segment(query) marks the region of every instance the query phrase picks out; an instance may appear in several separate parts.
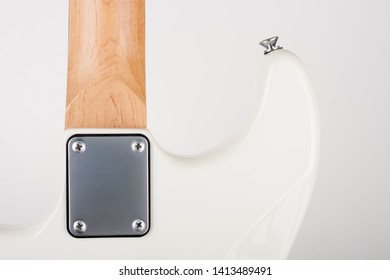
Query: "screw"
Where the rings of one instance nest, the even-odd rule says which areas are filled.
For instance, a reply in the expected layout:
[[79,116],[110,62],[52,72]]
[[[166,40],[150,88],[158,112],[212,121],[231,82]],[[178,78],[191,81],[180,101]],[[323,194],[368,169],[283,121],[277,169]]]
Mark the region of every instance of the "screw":
[[134,152],[138,152],[140,153],[144,151],[145,147],[145,143],[143,141],[139,140],[134,140],[136,141],[133,141],[131,145],[132,149]]
[[86,223],[85,222],[81,220],[76,220],[78,221],[75,221],[73,225],[73,229],[78,233],[84,233],[86,231],[87,227]]
[[85,151],[86,147],[85,143],[81,141],[77,141],[72,144],[72,150],[77,153],[83,153]]
[[141,219],[137,219],[133,221],[132,226],[133,230],[137,232],[141,232],[145,230],[146,226],[145,222]]

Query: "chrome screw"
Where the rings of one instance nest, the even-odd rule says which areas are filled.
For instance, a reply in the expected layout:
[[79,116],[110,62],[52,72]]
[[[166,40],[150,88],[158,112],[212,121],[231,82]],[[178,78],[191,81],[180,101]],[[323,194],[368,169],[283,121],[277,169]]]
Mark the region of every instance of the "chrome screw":
[[139,140],[136,140],[132,142],[131,147],[134,152],[138,152],[140,153],[144,151],[145,147],[145,143],[143,141]]
[[81,220],[76,220],[78,221],[75,221],[73,225],[73,229],[78,233],[84,233],[86,231],[87,227],[86,223],[85,222]]
[[133,221],[132,226],[133,230],[137,232],[141,232],[145,230],[146,226],[145,222],[141,219],[137,219]]
[[80,141],[75,141],[72,145],[72,150],[76,153],[82,153],[86,150],[86,146],[84,142]]

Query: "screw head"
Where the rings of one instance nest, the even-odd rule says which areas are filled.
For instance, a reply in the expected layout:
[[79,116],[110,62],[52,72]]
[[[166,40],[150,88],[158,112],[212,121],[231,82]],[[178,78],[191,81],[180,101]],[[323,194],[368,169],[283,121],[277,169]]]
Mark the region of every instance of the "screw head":
[[145,222],[141,219],[137,219],[133,221],[132,226],[133,230],[136,232],[141,232],[145,230],[146,226]]
[[75,141],[72,145],[72,150],[76,153],[82,153],[86,150],[86,146],[84,142],[80,141]]
[[74,222],[73,227],[74,231],[78,233],[84,233],[86,231],[87,227],[86,223],[85,222],[81,220],[78,220]]
[[143,141],[139,140],[136,140],[132,142],[131,147],[134,152],[138,152],[140,153],[144,151],[145,147],[145,143]]

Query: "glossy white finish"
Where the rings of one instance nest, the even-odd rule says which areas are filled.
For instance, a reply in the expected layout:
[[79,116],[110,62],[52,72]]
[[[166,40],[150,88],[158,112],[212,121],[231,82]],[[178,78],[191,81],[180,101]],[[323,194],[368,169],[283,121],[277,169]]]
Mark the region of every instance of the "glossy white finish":
[[234,258],[275,259],[286,258],[301,222],[313,188],[319,153],[319,122],[318,111],[311,83],[301,62],[289,51],[281,50],[264,57],[259,80],[258,94],[248,111],[247,122],[237,134],[221,146],[203,154],[190,157],[169,154],[160,147],[147,130],[67,130],[65,139],[76,133],[143,133],[150,139],[151,146],[151,229],[146,236],[139,238],[77,239],[70,236],[66,230],[65,185],[57,186],[57,203],[51,214],[40,223],[25,227],[17,227],[6,224],[0,225],[0,258],[10,258],[111,259],[213,259]]

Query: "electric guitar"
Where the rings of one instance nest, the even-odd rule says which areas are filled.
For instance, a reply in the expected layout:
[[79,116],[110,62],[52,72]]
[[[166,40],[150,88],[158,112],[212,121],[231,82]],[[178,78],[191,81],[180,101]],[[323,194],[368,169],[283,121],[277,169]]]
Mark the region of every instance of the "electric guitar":
[[15,227],[0,221],[0,259],[7,259],[195,259],[283,259],[287,257],[306,210],[314,184],[319,155],[319,116],[314,90],[304,66],[294,54],[277,46],[276,37],[261,42],[266,49],[261,65],[257,98],[248,110],[246,126],[222,146],[200,156],[186,157],[170,154],[160,146],[148,129],[146,118],[144,0],[70,0],[68,86],[66,106],[65,137],[63,148],[65,183],[57,187],[56,205],[46,219],[32,225]]

